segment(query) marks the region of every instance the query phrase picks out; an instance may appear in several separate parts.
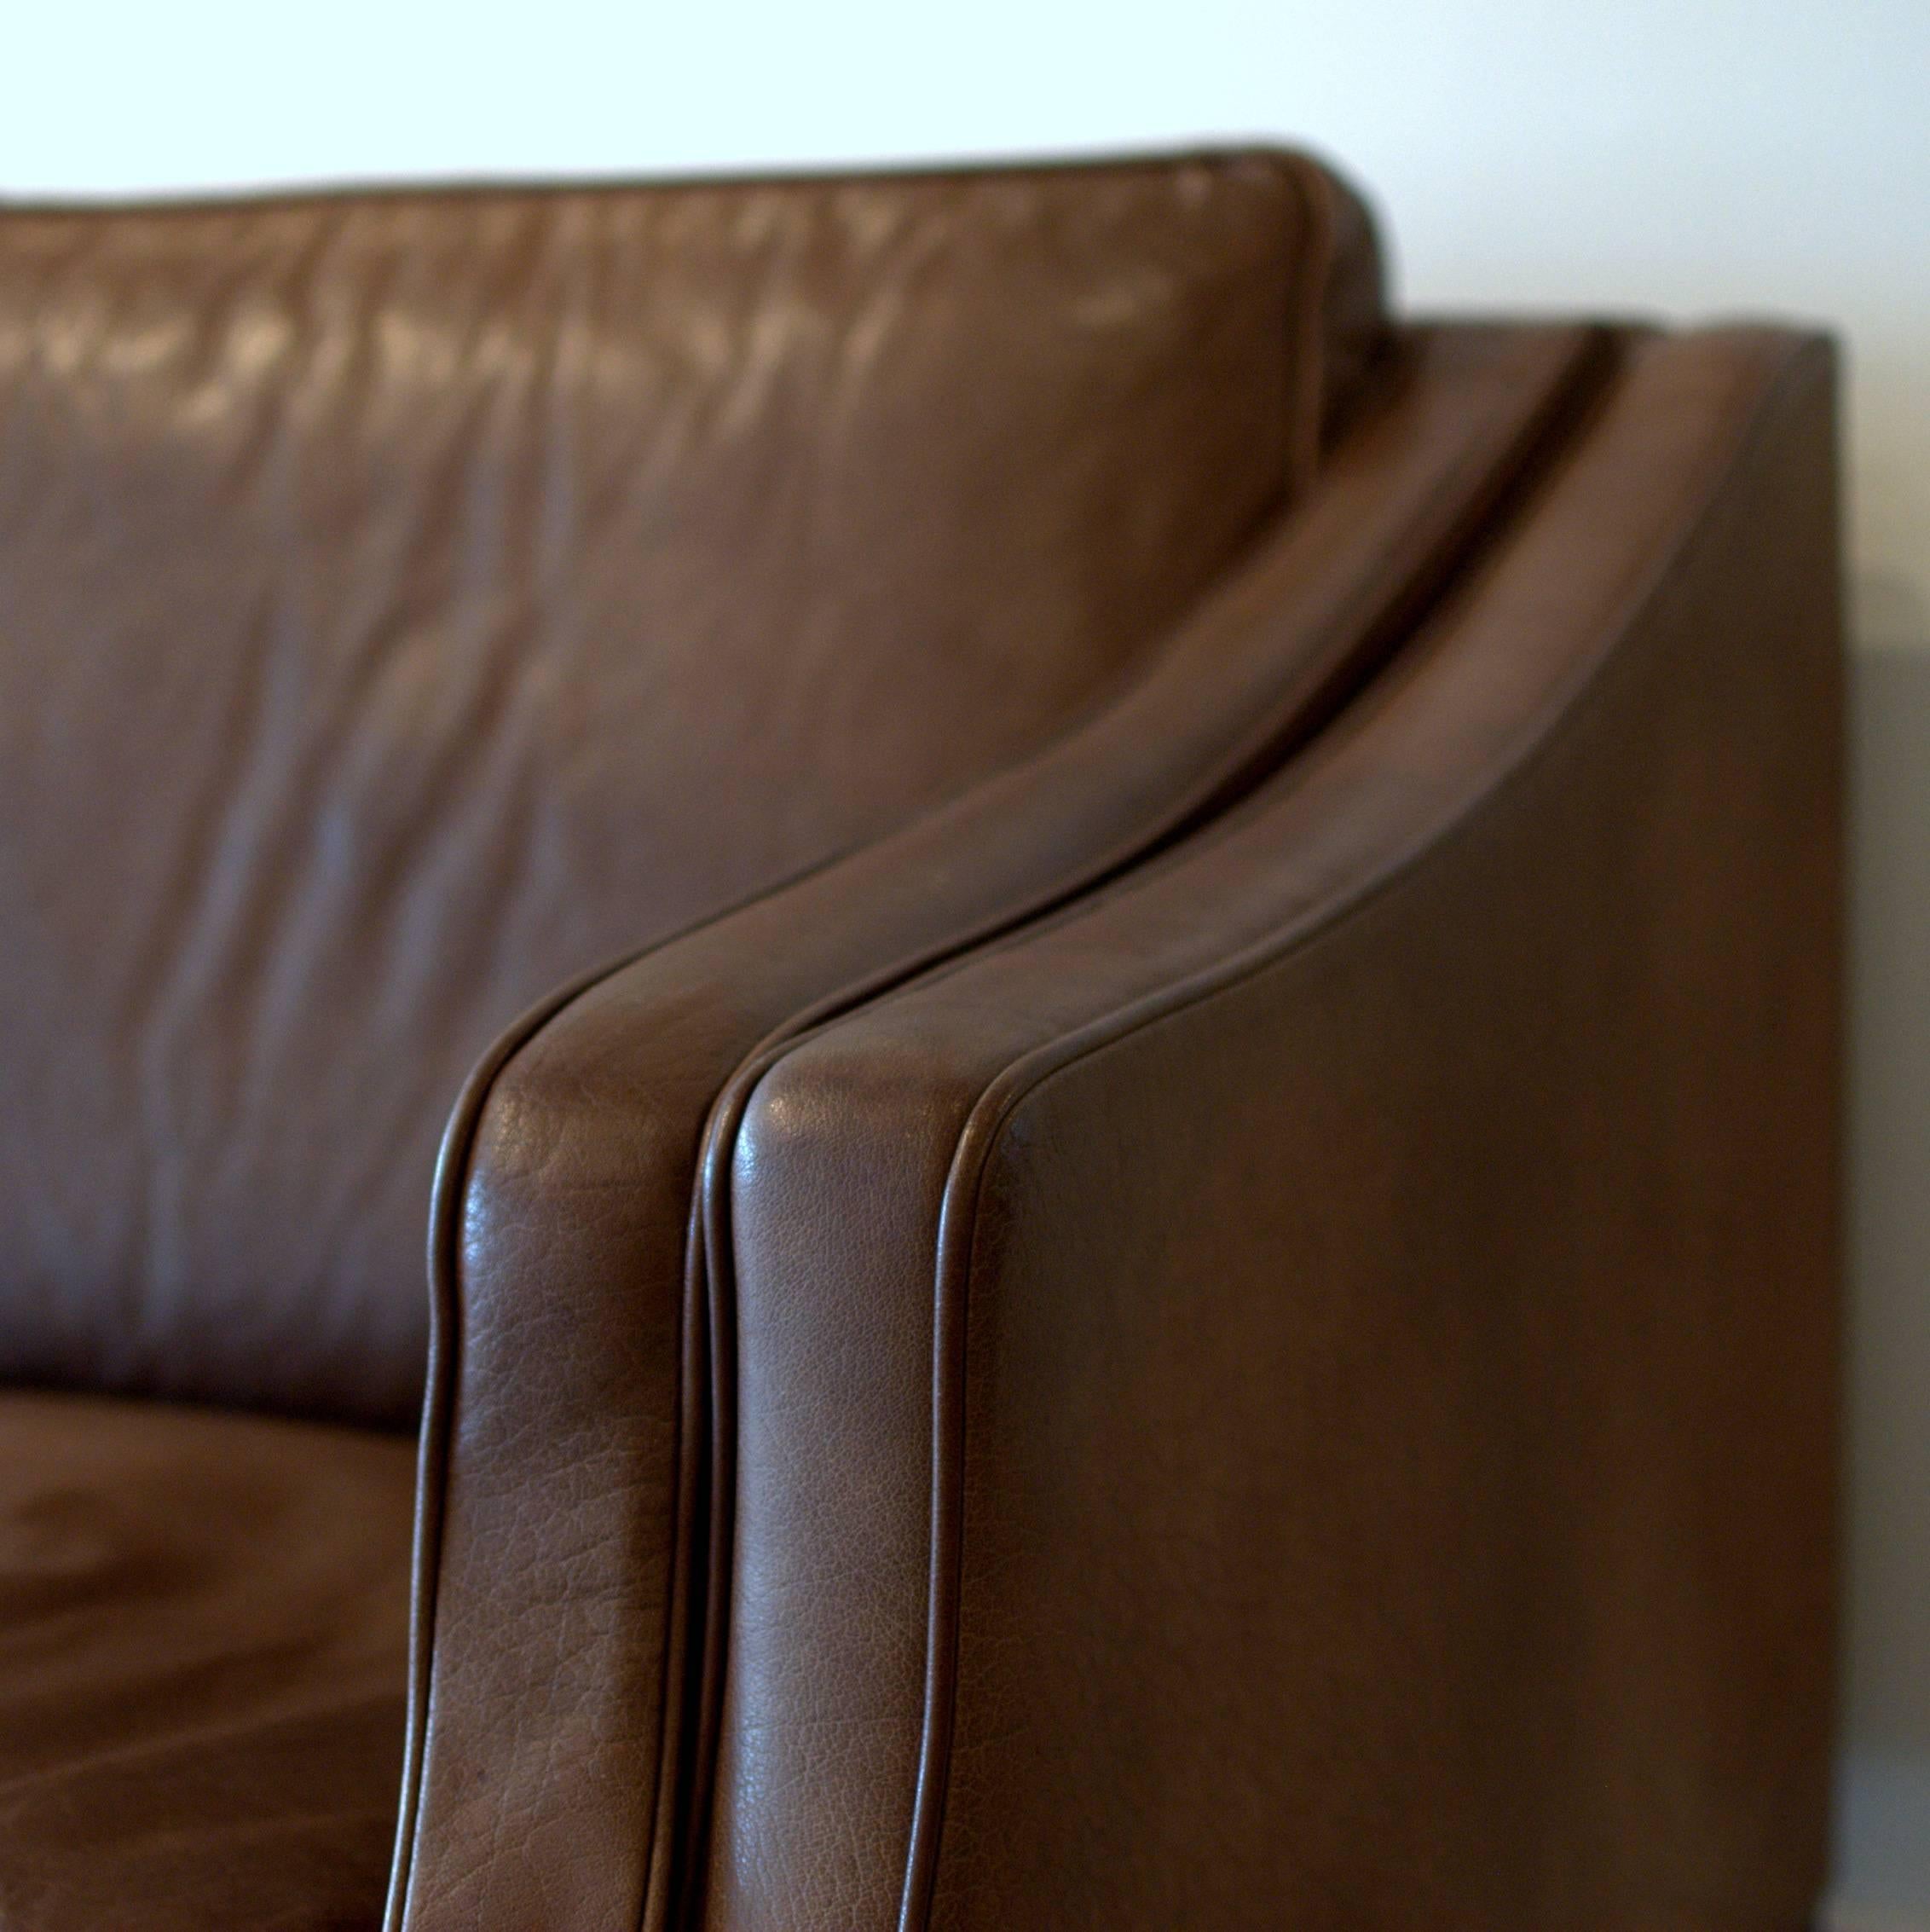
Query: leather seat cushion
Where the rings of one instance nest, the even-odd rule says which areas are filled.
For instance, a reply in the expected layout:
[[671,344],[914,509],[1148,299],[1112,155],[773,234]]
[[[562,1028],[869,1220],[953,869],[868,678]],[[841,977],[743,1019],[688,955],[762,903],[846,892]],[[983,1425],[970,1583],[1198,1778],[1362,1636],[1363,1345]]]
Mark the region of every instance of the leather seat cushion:
[[394,1828],[402,1745],[414,1445],[402,1437],[145,1403],[0,1392],[0,1925],[8,1932],[176,1932],[246,1925],[256,1932],[345,1932],[379,1923]]

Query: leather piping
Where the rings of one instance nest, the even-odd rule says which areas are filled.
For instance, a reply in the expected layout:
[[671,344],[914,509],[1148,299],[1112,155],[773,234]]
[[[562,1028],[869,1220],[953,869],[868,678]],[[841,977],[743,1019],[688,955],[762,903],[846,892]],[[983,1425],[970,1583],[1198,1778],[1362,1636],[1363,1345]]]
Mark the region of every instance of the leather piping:
[[599,969],[565,983],[518,1018],[473,1068],[457,1099],[439,1149],[432,1189],[427,1265],[432,1301],[424,1415],[419,1442],[407,1698],[407,1717],[396,1842],[384,1922],[386,1932],[399,1932],[406,1906],[426,1749],[439,1553],[454,1418],[455,1376],[461,1348],[459,1235],[460,1206],[468,1182],[475,1132],[484,1105],[503,1069],[540,1027],[602,975]]
[[[1361,856],[1352,877],[1332,885],[1264,939],[1023,1055],[987,1085],[960,1132],[941,1202],[933,1281],[933,1478],[926,1695],[921,1749],[899,1932],[926,1932],[935,1882],[956,1709],[959,1593],[962,1575],[967,1306],[985,1168],[1020,1103],[1056,1075],[1182,1012],[1259,978],[1355,919],[1373,916],[1399,886],[1451,842],[1476,835],[1498,802],[1546,776],[1570,729],[1592,709],[1629,661],[1615,646],[1663,596],[1683,556],[1708,525],[1723,484],[1739,456],[1772,429],[1778,415],[1802,397],[1800,379],[1807,351],[1798,350],[1765,383],[1739,397],[1724,446],[1711,454],[1708,475],[1692,511],[1560,685],[1545,695],[1519,742],[1474,772],[1465,791],[1424,804],[1404,838]],[[993,950],[1011,951],[1032,935],[1020,932],[997,942]]]
[[[413,1542],[405,1749],[396,1840],[383,1932],[401,1932],[406,1912],[432,1711],[431,1686],[441,1536],[449,1469],[463,1334],[459,1244],[460,1209],[469,1184],[476,1133],[496,1084],[525,1044],[578,999],[622,970],[686,939],[691,933],[749,902],[748,899],[631,952],[581,972],[547,993],[510,1025],[474,1067],[457,1097],[439,1149],[432,1187],[427,1259],[431,1316],[424,1410],[419,1437],[417,1507]],[[833,868],[848,853],[836,853],[769,889],[779,891]]]
[[[684,1923],[694,1923],[701,1832],[710,1808],[725,1669],[734,1457],[735,1334],[730,1171],[743,1119],[756,1085],[787,1052],[858,1007],[926,976],[939,976],[985,946],[1019,943],[1060,916],[1076,917],[1081,899],[1168,851],[1193,828],[1233,806],[1309,741],[1383,668],[1400,643],[1501,538],[1558,457],[1578,437],[1608,386],[1616,356],[1611,332],[1591,328],[1574,365],[1498,463],[1487,487],[1465,503],[1355,651],[1346,653],[1310,695],[1260,722],[1245,742],[1198,780],[1161,827],[1141,830],[1072,880],[936,946],[910,954],[813,1004],[758,1044],[720,1094],[705,1128],[698,1184],[702,1249],[686,1277],[708,1290],[701,1316],[693,1306],[685,1326],[704,1320],[711,1337],[709,1575],[685,1847],[687,1880]],[[930,1744],[923,1750],[900,1932],[911,1932],[918,1817],[935,1778]],[[934,1377],[934,1414],[939,1413],[942,1379]]]

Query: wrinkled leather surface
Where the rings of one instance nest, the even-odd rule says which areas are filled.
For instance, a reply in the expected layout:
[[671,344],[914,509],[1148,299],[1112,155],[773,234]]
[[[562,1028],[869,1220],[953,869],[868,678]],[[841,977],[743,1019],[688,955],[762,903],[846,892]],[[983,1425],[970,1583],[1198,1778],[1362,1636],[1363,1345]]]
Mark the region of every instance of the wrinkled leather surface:
[[354,196],[164,210],[0,212],[0,1370],[17,1377],[407,1420],[420,1390],[424,1217],[437,1131],[468,1066],[515,1013],[570,973],[651,941],[887,829],[1036,747],[1123,675],[1310,471],[1323,414],[1338,412],[1379,325],[1372,238],[1343,194],[1307,163],[1262,156],[864,180]]
[[662,1923],[689,1883],[688,1829],[702,1822],[718,1645],[705,1624],[705,1594],[730,1529],[704,1514],[700,1492],[725,1493],[728,1469],[707,1462],[704,1297],[714,1261],[690,1208],[702,1144],[727,1147],[733,1073],[763,1039],[1041,908],[1135,859],[1306,738],[1464,559],[1590,369],[1598,340],[1584,328],[1467,328],[1417,333],[1309,493],[1177,630],[1143,678],[1065,740],[889,840],[650,954],[565,1000],[510,1042],[452,1131],[442,1206],[442,1333],[427,1453],[419,1698],[419,1813],[405,1824],[408,1924]]
[[731,1169],[737,1465],[726,1701],[704,1923],[739,1931],[801,1925],[1788,1926],[1806,1923],[1824,1873],[1833,1641],[1840,709],[1829,356],[1812,340],[1737,333],[1637,345],[1594,425],[1489,557],[1371,693],[1245,808],[1112,890],[830,1025],[777,1060],[749,1102]]
[[378,1923],[402,1756],[407,1563],[414,1472],[408,1444],[389,1436],[138,1402],[0,1393],[0,1923],[9,1932],[352,1932]]

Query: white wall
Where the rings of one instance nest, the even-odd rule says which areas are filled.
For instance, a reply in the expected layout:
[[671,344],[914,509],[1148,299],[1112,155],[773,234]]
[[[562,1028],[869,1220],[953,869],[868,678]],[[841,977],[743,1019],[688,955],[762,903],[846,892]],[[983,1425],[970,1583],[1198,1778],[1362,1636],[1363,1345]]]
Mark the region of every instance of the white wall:
[[364,0],[280,10],[255,0],[51,5],[5,10],[0,194],[120,192],[302,179],[678,170],[1280,136],[1315,143],[1375,191],[1395,241],[1407,298],[1430,306],[1789,314],[1837,324],[1851,345],[1858,825],[1852,1594],[1839,1884],[1843,1925],[1930,1922],[1930,3],[1921,0],[978,0],[942,8],[910,0],[684,0],[672,7],[532,0],[521,6]]

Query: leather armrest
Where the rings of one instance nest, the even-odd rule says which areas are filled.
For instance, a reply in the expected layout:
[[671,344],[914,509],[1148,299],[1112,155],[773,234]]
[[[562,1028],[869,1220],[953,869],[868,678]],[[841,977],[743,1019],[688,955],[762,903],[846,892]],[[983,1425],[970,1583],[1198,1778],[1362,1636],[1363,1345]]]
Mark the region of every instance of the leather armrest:
[[1408,338],[1382,402],[1357,419],[1312,491],[1179,633],[1147,678],[1059,745],[893,837],[633,961],[567,986],[510,1033],[476,1073],[451,1125],[439,1176],[431,1260],[437,1303],[424,1449],[411,1744],[390,1924],[593,1926],[661,1922],[685,1876],[716,1651],[710,1570],[725,1559],[713,1508],[708,1251],[694,1183],[707,1148],[729,1154],[732,1073],[759,1051],[1121,871],[1248,785],[1322,725],[1486,540],[1513,489],[1569,428],[1605,354],[1600,332],[1562,328],[1424,330]]
[[733,1535],[705,1923],[766,1926],[1799,1924],[1823,1880],[1831,1701],[1840,769],[1831,356],[1814,339],[1737,331],[1639,345],[1532,507],[1362,701],[1239,812],[1101,895],[842,1017],[760,1063],[720,1190],[721,1428]]

